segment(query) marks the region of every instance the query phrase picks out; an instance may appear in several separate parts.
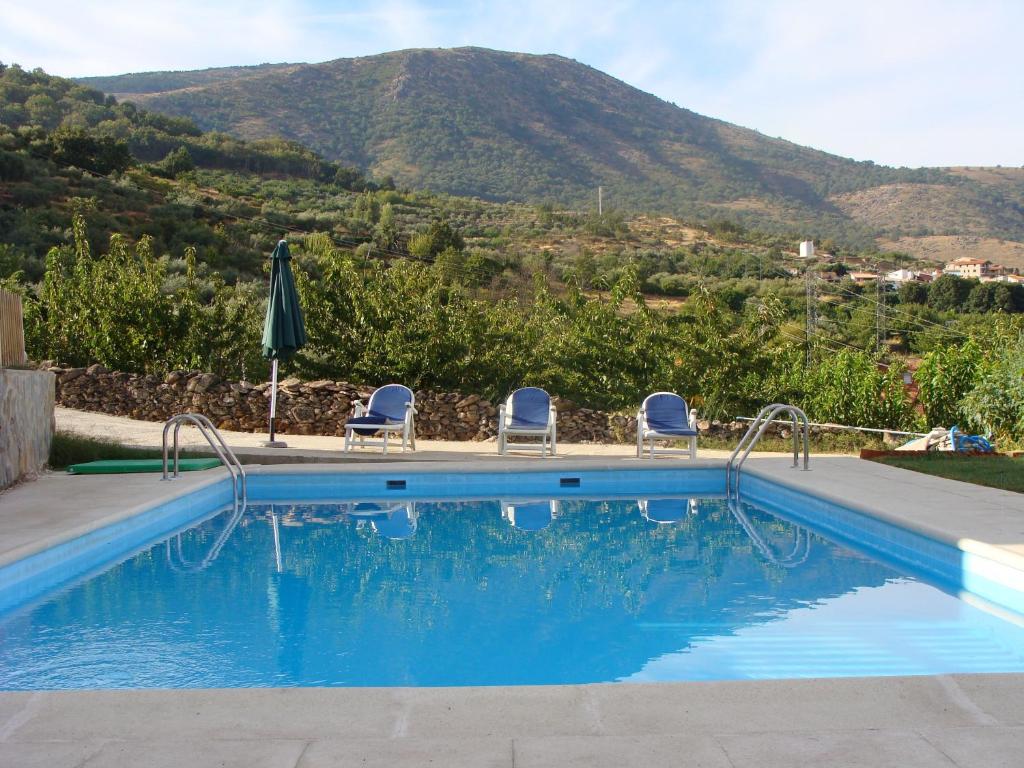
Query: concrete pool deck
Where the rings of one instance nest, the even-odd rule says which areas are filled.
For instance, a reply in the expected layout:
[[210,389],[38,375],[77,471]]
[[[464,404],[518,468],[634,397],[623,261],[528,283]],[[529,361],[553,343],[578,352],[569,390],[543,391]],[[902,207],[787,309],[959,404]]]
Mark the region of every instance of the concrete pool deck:
[[[728,682],[490,688],[272,689],[0,693],[0,765],[25,766],[410,766],[620,766],[624,765],[781,766],[1014,766],[1024,764],[1024,674]],[[747,465],[752,472],[823,497],[843,501],[947,541],[968,541],[1016,565],[1024,553],[1024,495],[987,489],[844,457],[814,457],[811,472],[792,471],[786,458],[752,457]],[[147,475],[73,477],[51,474],[0,495],[0,565],[221,478],[224,470],[211,470],[164,484]],[[438,450],[446,455],[405,454],[404,471],[452,471],[455,460],[460,472],[554,468],[624,468],[691,466],[687,459],[636,460],[630,446],[567,446],[558,461],[496,456],[493,445],[476,444],[487,456]],[[308,471],[366,472],[366,458],[339,465],[308,467]],[[254,468],[259,473],[295,472],[295,466]],[[310,446],[299,451],[338,451]],[[720,466],[719,458],[696,463]]]
[[[512,452],[503,457],[497,454],[496,440],[480,441],[455,441],[417,440],[417,451],[402,453],[400,448],[390,448],[386,457],[377,449],[356,449],[346,455],[343,451],[343,438],[334,436],[279,434],[278,439],[287,443],[288,448],[267,448],[260,446],[268,437],[262,433],[223,431],[222,435],[244,463],[265,463],[360,461],[463,461],[470,459],[487,461],[512,460],[531,462],[539,458],[536,452]],[[89,437],[111,440],[125,445],[152,448],[161,447],[163,424],[57,407],[55,411],[57,429]],[[576,444],[563,442],[558,445],[558,458],[635,458],[635,446],[631,444]],[[182,448],[209,451],[209,446],[194,428],[187,426],[182,428],[180,439]],[[706,458],[724,458],[730,451],[701,449],[699,454]]]

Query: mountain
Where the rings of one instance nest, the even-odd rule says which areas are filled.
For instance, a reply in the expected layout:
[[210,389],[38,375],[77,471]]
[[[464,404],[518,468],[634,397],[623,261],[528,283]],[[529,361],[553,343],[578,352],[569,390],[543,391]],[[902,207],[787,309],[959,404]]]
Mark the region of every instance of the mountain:
[[896,169],[847,159],[777,139],[675,106],[583,64],[555,55],[530,55],[473,48],[404,51],[312,64],[288,64],[86,78],[79,81],[164,114],[191,118],[200,126],[251,139],[279,136],[302,143],[327,158],[412,187],[495,200],[546,201],[567,207],[594,207],[599,184],[604,190],[606,203],[621,209],[658,212],[692,220],[730,219],[748,226],[864,244],[877,238],[903,243],[924,237],[951,236],[1024,241],[1024,173],[990,176],[964,169]]

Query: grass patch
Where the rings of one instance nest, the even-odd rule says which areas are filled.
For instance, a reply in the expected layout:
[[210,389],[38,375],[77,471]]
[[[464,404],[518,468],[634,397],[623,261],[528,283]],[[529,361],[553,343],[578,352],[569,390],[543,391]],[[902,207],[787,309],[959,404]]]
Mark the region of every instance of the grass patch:
[[882,456],[871,459],[891,466],[923,473],[1000,489],[1024,493],[1024,457],[1013,458],[1006,456],[967,456],[948,453],[938,453],[927,456]]
[[[839,434],[827,433],[810,436],[810,453],[815,454],[856,454],[863,448],[881,449],[886,447],[880,437],[853,432],[844,432]],[[779,437],[766,435],[757,444],[753,452],[791,452],[793,447],[792,438],[783,439]],[[698,439],[698,448],[733,450],[741,436],[729,437],[715,437],[700,435]]]
[[[50,468],[56,470],[66,469],[69,465],[105,459],[145,459],[162,458],[162,452],[157,449],[127,446],[111,440],[85,436],[69,432],[58,431],[54,434],[49,459]],[[181,457],[199,457],[202,455],[182,450]]]

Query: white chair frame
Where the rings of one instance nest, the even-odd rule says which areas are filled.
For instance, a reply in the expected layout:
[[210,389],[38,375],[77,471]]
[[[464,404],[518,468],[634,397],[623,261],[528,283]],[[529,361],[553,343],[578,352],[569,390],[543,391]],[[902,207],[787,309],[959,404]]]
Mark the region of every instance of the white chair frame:
[[[539,450],[545,459],[549,454],[555,456],[557,451],[557,412],[554,404],[550,405],[547,425],[543,427],[511,427],[512,414],[511,409],[513,395],[509,395],[505,403],[499,406],[498,423],[498,449],[500,455],[505,455],[510,445],[516,450]],[[541,437],[541,443],[509,443],[509,436],[526,437]]]
[[[415,407],[415,394],[411,394],[411,401],[407,403],[403,421],[390,424],[370,425],[360,424],[345,424],[344,452],[348,453],[354,445],[361,448],[368,447],[382,447],[384,455],[388,453],[389,439],[390,433],[401,433],[401,449],[404,453],[409,447],[412,451],[416,451],[414,417],[418,412]],[[373,439],[367,435],[354,434],[354,430],[371,428],[384,433],[381,439]],[[366,415],[369,407],[361,400],[357,400],[354,404],[355,408],[353,416],[357,418]]]
[[[681,436],[658,432],[648,426],[645,406],[647,399],[646,397],[644,403],[639,410],[637,416],[637,458],[644,457],[645,443],[647,443],[648,457],[653,458],[656,454],[669,455],[684,455],[692,459],[696,459],[697,449],[697,435],[689,436]],[[688,447],[684,449],[676,449],[665,447],[656,449],[655,440],[674,441],[688,441]],[[697,430],[697,411],[688,407],[688,427]],[[669,394],[677,394],[668,392],[658,392],[650,394],[648,398],[656,395]]]
[[[518,506],[535,503],[537,499],[523,499],[521,500],[499,500],[499,505],[501,509],[502,518],[515,528],[515,508]],[[551,522],[555,521],[561,513],[561,502],[556,499],[550,499],[549,504]]]
[[[649,502],[653,499],[638,499],[637,502],[642,516],[647,520],[657,525],[667,525],[676,524],[680,521],[662,521],[652,519],[649,515]],[[699,510],[699,499],[695,498],[687,498],[687,514],[690,516],[696,515]]]

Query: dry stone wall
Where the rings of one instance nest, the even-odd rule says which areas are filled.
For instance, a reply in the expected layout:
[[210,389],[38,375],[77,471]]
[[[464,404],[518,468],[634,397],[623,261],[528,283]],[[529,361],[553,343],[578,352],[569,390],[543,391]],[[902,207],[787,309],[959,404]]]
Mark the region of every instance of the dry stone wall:
[[[160,422],[182,412],[199,412],[209,417],[220,429],[257,432],[267,431],[270,399],[270,384],[226,381],[210,373],[174,371],[163,377],[112,372],[99,365],[82,368],[64,368],[48,362],[41,366],[56,375],[56,401],[60,406]],[[277,431],[283,434],[344,435],[344,424],[352,414],[355,400],[366,401],[374,388],[326,380],[305,382],[289,377],[279,382]],[[495,437],[498,405],[474,394],[416,391],[416,434],[421,439],[461,441],[486,440]],[[630,443],[636,440],[636,414],[588,409],[556,397],[558,440],[576,443]],[[737,438],[747,424],[700,421],[702,434]]]
[[54,427],[54,375],[48,372],[31,370],[0,369],[0,489],[8,487],[23,477],[32,475],[40,471],[48,462]]

